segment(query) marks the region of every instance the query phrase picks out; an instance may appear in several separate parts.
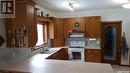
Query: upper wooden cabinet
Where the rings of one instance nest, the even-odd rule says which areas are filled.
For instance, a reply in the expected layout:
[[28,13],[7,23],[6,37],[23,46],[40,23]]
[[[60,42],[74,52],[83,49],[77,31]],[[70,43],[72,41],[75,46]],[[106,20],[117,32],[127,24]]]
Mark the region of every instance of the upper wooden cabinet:
[[51,29],[54,29],[53,34],[54,34],[54,38],[52,39],[52,43],[51,43],[53,48],[54,47],[64,46],[64,23],[62,22],[64,22],[62,18],[53,18],[51,19],[53,23],[53,28]]
[[[74,30],[75,29],[80,31],[85,32],[85,22],[83,17],[79,18],[70,18],[69,21],[69,30]],[[78,25],[80,26],[75,26],[76,23],[80,24]]]
[[59,39],[63,39],[64,33],[63,34],[64,29],[63,20],[62,18],[55,18],[54,21],[54,38],[57,39],[58,38]]
[[[35,45],[37,41],[36,25],[35,10],[35,5],[36,3],[32,0],[15,0],[15,18],[11,18],[5,19],[6,33],[7,43],[7,47],[31,47],[35,46]],[[25,31],[20,31],[23,30]]]
[[[80,31],[85,32],[85,21],[84,17],[81,17],[77,18],[68,18],[64,19],[64,30],[65,28],[64,33],[64,37],[67,38],[68,38],[69,32],[69,31],[76,30]],[[74,26],[77,24],[79,24],[79,26]]]
[[69,20],[70,19],[66,18],[64,20],[64,38],[68,38],[69,36],[69,32],[68,34],[69,28]]
[[99,38],[100,36],[100,25],[101,17],[99,16],[92,16],[90,17],[85,17],[85,23],[86,21],[85,25],[86,24],[85,28],[86,26],[86,37],[94,37]]

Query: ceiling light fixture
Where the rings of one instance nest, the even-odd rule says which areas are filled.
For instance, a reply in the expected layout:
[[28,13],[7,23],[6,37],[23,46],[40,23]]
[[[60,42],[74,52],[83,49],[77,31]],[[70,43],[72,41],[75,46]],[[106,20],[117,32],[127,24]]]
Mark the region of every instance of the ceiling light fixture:
[[130,9],[130,0],[112,0],[116,3],[118,3],[122,4],[122,7],[126,9]]
[[67,7],[70,11],[74,11],[75,6],[76,7],[79,7],[79,4],[77,4],[77,0],[67,0],[67,1],[63,3],[63,6]]
[[69,0],[68,3],[69,4],[68,8],[72,11],[74,11],[74,1],[73,0]]
[[68,0],[68,8],[72,11],[74,11],[74,6],[75,0]]
[[129,3],[129,0],[112,0],[116,3]]
[[130,9],[130,4],[126,4],[122,5],[122,7],[126,9]]

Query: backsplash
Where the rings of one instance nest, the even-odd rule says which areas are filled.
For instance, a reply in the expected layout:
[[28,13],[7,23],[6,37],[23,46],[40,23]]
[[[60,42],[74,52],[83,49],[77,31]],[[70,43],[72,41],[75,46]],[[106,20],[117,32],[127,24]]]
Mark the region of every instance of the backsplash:
[[[86,47],[91,46],[89,45],[95,46],[93,45],[97,46],[100,46],[100,39],[98,38],[87,38],[85,39],[86,41]],[[65,46],[69,46],[69,39],[65,39]]]

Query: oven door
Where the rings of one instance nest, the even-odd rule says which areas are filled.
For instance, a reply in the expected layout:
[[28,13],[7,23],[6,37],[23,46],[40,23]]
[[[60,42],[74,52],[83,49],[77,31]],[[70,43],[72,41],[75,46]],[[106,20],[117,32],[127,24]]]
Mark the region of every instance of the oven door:
[[84,62],[84,48],[69,48],[68,53],[69,51],[69,60],[74,61],[80,61]]

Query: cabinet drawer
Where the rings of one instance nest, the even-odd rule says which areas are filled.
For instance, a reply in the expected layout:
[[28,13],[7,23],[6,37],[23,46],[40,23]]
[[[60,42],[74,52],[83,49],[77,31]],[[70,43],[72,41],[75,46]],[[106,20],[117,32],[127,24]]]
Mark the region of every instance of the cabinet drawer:
[[86,50],[86,53],[91,54],[98,54],[96,55],[100,54],[100,50]]
[[88,62],[99,62],[97,63],[101,62],[101,51],[96,49],[86,49],[85,52],[85,61]]

